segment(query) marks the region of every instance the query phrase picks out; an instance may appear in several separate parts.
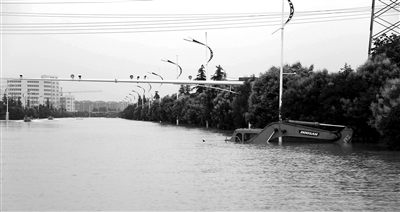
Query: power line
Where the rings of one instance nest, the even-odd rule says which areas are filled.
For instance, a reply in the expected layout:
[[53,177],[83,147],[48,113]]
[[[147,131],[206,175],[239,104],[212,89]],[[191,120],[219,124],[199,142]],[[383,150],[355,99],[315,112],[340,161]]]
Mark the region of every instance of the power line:
[[[34,23],[2,23],[2,34],[94,34],[117,33],[165,32],[170,31],[201,30],[243,28],[273,26],[279,25],[279,13],[264,14],[262,13],[235,13],[227,14],[219,13],[217,14],[194,14],[190,15],[186,18],[182,18],[182,14],[160,15],[162,14],[145,15],[145,19],[136,19],[141,15],[135,15],[133,21],[118,21],[88,22],[46,23],[42,22]],[[354,20],[358,19],[369,18],[370,13],[369,8],[363,7],[358,8],[352,8],[333,10],[305,11],[298,14],[291,24],[302,24],[326,22]],[[61,15],[54,13],[11,13],[11,15],[25,14],[34,15]],[[95,14],[95,16],[108,15],[132,15],[130,14]],[[153,20],[155,19],[148,20],[147,18],[159,18],[160,16],[164,18]],[[10,15],[10,13],[3,13],[0,15]],[[389,15],[399,15],[396,13],[386,14]],[[67,14],[70,15],[84,15],[82,14]],[[165,17],[170,17],[170,19],[165,19]],[[91,14],[84,14],[85,16]]]
[[[108,13],[104,14],[74,13],[34,13],[12,12],[0,12],[1,16],[17,16],[40,17],[56,17],[79,18],[171,18],[194,17],[203,17],[236,16],[263,15],[275,16],[279,16],[282,14],[278,12],[254,13],[224,13],[202,14],[124,14],[116,13],[112,14]],[[350,8],[331,10],[304,11],[296,12],[296,16],[302,15],[315,14],[330,14],[348,12],[346,13],[355,12],[370,12],[370,7],[358,7],[356,8]]]
[[67,4],[95,4],[114,3],[120,3],[136,1],[152,1],[150,0],[108,0],[98,1],[100,0],[92,1],[53,1],[55,0],[49,1],[30,1],[22,0],[24,1],[6,0],[2,0],[0,3],[0,4],[19,5],[30,5],[28,4],[37,5],[44,5]]

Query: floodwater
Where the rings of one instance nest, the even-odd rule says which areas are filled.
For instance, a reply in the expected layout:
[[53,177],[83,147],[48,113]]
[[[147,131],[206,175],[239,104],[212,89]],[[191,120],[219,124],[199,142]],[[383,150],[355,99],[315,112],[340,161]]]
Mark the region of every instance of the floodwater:
[[239,144],[224,141],[226,134],[211,130],[119,119],[87,118],[80,120],[70,119],[37,120],[27,123],[20,121],[1,122],[2,135],[1,174],[2,184],[1,211],[88,211],[101,210],[108,211],[161,210],[165,211],[190,210],[258,210],[305,211],[395,211],[400,209],[400,152],[392,152],[363,146],[331,144],[300,144],[290,143],[263,145]]

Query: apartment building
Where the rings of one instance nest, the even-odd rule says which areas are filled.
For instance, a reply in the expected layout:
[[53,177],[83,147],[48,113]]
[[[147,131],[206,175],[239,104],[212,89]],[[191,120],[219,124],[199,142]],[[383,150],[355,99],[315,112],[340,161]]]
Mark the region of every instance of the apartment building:
[[[7,80],[7,90],[9,98],[12,98],[16,100],[20,98],[23,105],[26,106],[37,106],[40,104],[44,104],[48,101],[52,106],[56,108],[60,108],[60,87],[59,82],[53,81],[37,80],[12,79],[14,80]],[[42,75],[41,78],[46,79],[57,79],[57,76],[47,75]]]
[[122,111],[126,106],[123,102],[105,101],[93,101],[86,100],[82,101],[75,101],[75,107],[76,111],[87,111],[91,112],[96,111],[104,112],[111,111]]
[[66,96],[61,96],[60,99],[60,105],[62,109],[64,109],[69,112],[76,112],[75,105],[75,96],[71,95],[64,95]]

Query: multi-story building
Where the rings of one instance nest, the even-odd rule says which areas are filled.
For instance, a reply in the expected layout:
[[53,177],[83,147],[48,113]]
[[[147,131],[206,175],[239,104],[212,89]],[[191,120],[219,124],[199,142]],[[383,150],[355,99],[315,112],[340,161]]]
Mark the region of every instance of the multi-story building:
[[66,96],[61,96],[60,99],[60,105],[62,109],[64,109],[69,112],[76,112],[75,105],[75,96],[71,95],[64,95]]
[[[48,101],[52,106],[56,108],[60,108],[60,87],[59,82],[42,80],[32,80],[16,79],[11,80],[7,80],[7,86],[9,98],[17,99],[20,98],[23,105],[26,106],[37,106],[40,104],[44,104]],[[53,78],[57,79],[57,76],[46,75],[42,75],[41,78]]]
[[97,112],[117,111],[121,111],[126,107],[123,102],[118,102],[110,101],[104,102],[106,101],[91,101],[85,100],[83,101],[75,101],[75,107],[76,111],[80,111]]

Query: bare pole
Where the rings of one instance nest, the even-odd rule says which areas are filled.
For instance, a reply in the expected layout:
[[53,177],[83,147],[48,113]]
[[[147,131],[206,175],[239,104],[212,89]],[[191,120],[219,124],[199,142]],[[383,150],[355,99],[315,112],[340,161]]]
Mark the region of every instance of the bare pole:
[[[207,76],[208,72],[208,64],[209,60],[208,62],[208,57],[207,53],[208,49],[207,32],[205,32],[205,45],[206,49],[205,47],[206,57],[206,65],[205,63],[206,67],[205,70],[206,74],[205,75],[207,81],[208,74]],[[206,120],[206,128],[210,127],[209,126],[208,120]]]
[[9,92],[8,88],[8,86],[5,90],[5,92],[7,96],[7,101],[6,116],[6,121],[9,121],[9,99],[8,90]]
[[[177,74],[177,81],[179,77],[179,70],[178,55],[176,55],[176,62],[177,66],[176,64]],[[179,88],[181,86],[177,85],[177,96],[176,94],[177,98],[177,100],[178,102]],[[176,125],[179,125],[179,118],[177,115],[176,120]]]
[[280,71],[279,94],[279,121],[282,121],[282,116],[281,112],[282,108],[282,104],[283,86],[283,51],[284,43],[283,45],[284,37],[284,0],[282,0],[282,12],[281,29],[281,62]]
[[205,32],[205,45],[206,49],[205,47],[206,57],[206,65],[205,63],[206,67],[206,71],[205,69],[206,75],[206,79],[207,81],[208,66],[208,61],[209,63],[208,58],[208,45],[207,36],[207,32]]
[[[284,37],[284,0],[282,0],[282,11],[281,30],[281,62],[280,71],[279,94],[279,106],[278,113],[279,121],[282,121],[282,104],[283,86],[283,51],[284,43],[283,45]],[[282,143],[282,137],[279,137],[279,143]]]

